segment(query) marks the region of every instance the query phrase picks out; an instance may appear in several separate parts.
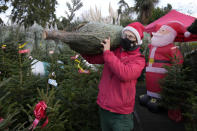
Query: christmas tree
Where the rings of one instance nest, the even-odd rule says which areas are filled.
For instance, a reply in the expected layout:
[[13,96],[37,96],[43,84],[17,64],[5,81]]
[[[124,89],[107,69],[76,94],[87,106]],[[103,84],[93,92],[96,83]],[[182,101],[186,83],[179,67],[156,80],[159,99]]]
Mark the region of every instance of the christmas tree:
[[[40,101],[44,101],[47,105],[45,118],[39,120],[35,130],[74,130],[99,130],[99,120],[97,112],[97,106],[96,102],[97,92],[97,88],[103,66],[94,66],[94,68],[89,67],[82,57],[78,56],[77,60],[71,58],[77,54],[66,45],[64,47],[44,48],[35,54],[33,49],[31,53],[29,52],[20,52],[28,49],[29,42],[24,38],[27,38],[26,33],[19,28],[11,28],[5,39],[1,39],[0,64],[0,69],[1,73],[0,78],[0,86],[2,90],[0,94],[0,98],[6,96],[3,102],[4,107],[0,110],[3,118],[5,121],[0,125],[0,129],[17,130],[29,130],[37,117],[33,114],[36,106]],[[32,63],[34,59],[43,60],[49,64],[47,70],[49,75],[43,76],[37,76],[32,73],[32,65],[37,63]],[[47,125],[43,123],[48,119]],[[33,59],[29,59],[29,55],[31,55]],[[50,80],[54,81],[51,83],[48,81]],[[54,52],[50,53],[51,49]]]
[[197,97],[196,93],[197,93],[196,72],[196,56],[197,52],[196,51],[192,53],[191,54],[191,50],[189,54],[184,58],[184,62],[183,66],[174,63],[171,67],[165,67],[168,71],[168,73],[166,77],[161,81],[162,93],[161,91],[162,99],[162,105],[166,108],[170,110],[180,110],[182,114],[185,125],[187,131],[196,131],[197,129],[196,122],[197,124],[197,111],[196,113],[197,105]]

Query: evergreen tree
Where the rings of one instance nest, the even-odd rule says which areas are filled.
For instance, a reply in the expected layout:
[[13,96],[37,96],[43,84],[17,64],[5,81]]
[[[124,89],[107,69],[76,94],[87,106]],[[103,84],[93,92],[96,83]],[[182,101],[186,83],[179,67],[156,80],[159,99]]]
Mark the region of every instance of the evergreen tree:
[[123,27],[127,25],[132,22],[136,21],[137,20],[133,20],[131,16],[131,15],[134,11],[134,8],[129,6],[128,3],[127,4],[124,0],[120,0],[118,4],[119,4],[118,15],[119,20],[120,18],[120,25],[124,26]]
[[[57,96],[57,89],[53,87],[51,88],[48,84],[47,89],[48,90],[42,89],[40,91],[39,87],[37,90],[39,95],[37,98],[36,102],[32,105],[28,104],[28,106],[29,108],[25,110],[24,108],[24,111],[28,117],[29,123],[29,127],[27,128],[22,128],[25,129],[31,129],[33,122],[36,118],[35,114],[34,113],[36,105],[37,104],[41,101],[43,101],[46,103],[47,107],[45,113],[46,111],[46,113],[45,117],[41,119],[35,128],[35,130],[52,131],[61,131],[66,130],[64,125],[68,122],[68,121],[65,116],[66,111],[64,111],[60,110],[62,106],[61,102],[60,104],[60,98],[58,101]],[[44,126],[43,127],[44,123],[48,120],[48,123]]]
[[[52,87],[57,89],[57,98],[61,100],[61,112],[66,111],[65,116],[65,118],[67,121],[64,126],[65,126],[65,129],[70,131],[75,130],[87,131],[88,130],[99,130],[99,120],[97,112],[97,106],[96,102],[97,94],[97,88],[99,80],[101,73],[101,68],[103,67],[98,66],[96,71],[92,70],[86,66],[81,57],[77,58],[80,62],[80,66],[85,69],[90,70],[90,74],[80,74],[78,71],[78,63],[71,59],[71,57],[77,54],[68,48],[63,48],[65,49],[60,49],[60,54],[56,56],[55,55],[57,54],[53,54],[52,59],[55,59],[53,63],[53,68],[55,69],[51,69],[51,72],[55,70],[56,77],[53,79],[57,79],[58,87]],[[64,61],[64,67],[62,68],[56,68],[58,65],[57,63],[54,63],[57,59],[62,61],[63,63]],[[59,66],[60,67],[63,65],[59,64]]]
[[[11,111],[12,112],[18,111],[18,114],[13,118],[17,120],[9,126],[9,130],[14,130],[18,128],[22,125],[26,126],[26,122],[28,117],[25,114],[22,109],[26,109],[28,107],[25,105],[34,103],[37,93],[36,88],[43,88],[46,83],[43,81],[46,81],[45,78],[40,78],[40,76],[36,76],[32,75],[31,70],[31,63],[32,61],[28,59],[26,54],[19,53],[19,51],[23,50],[25,48],[18,48],[25,42],[24,39],[24,33],[21,33],[21,32],[20,28],[16,28],[11,31],[8,37],[5,41],[2,41],[1,46],[4,44],[6,45],[6,48],[1,48],[0,57],[0,68],[1,72],[2,72],[0,77],[1,85],[1,90],[0,97],[3,97],[8,91],[9,93],[5,101],[7,105],[12,105],[14,102],[14,105]],[[2,108],[7,108],[6,106]]]
[[71,0],[71,3],[67,2],[66,1],[66,6],[68,9],[68,11],[65,11],[66,17],[61,17],[58,21],[57,19],[57,23],[58,29],[62,29],[61,30],[63,29],[67,31],[71,31],[72,30],[74,26],[76,26],[75,22],[77,21],[75,21],[73,24],[72,22],[75,16],[76,11],[77,11],[83,6],[83,2],[82,4],[81,0]]
[[75,15],[75,12],[80,9],[83,5],[81,1],[82,0],[72,0],[71,3],[72,1],[72,5],[68,2],[66,2],[66,5],[69,11],[70,12],[66,11],[65,12],[69,21],[70,23],[72,21]]
[[[99,120],[97,112],[97,106],[96,102],[97,92],[97,88],[99,80],[101,73],[100,65],[97,71],[93,71],[89,74],[79,74],[78,69],[77,63],[70,58],[76,54],[76,53],[67,46],[64,48],[60,48],[58,49],[60,53],[55,52],[49,56],[48,62],[50,63],[49,73],[48,77],[56,81],[58,85],[57,87],[52,85],[47,85],[48,93],[41,93],[42,95],[46,94],[50,94],[50,92],[55,96],[54,101],[59,101],[59,106],[55,106],[53,107],[52,100],[47,101],[46,98],[49,99],[52,97],[49,95],[39,100],[45,100],[48,105],[56,110],[47,110],[48,117],[50,117],[50,123],[42,130],[51,130],[57,128],[57,126],[60,126],[62,130],[64,129],[72,131],[73,130],[99,130]],[[78,59],[80,62],[80,66],[85,69],[89,69],[84,63],[82,58],[80,56]],[[37,128],[39,131],[41,124]],[[55,75],[51,75],[54,71]],[[62,63],[57,62],[61,61]],[[41,123],[44,123],[43,120]]]
[[[0,129],[17,130],[29,130],[35,118],[33,111],[37,103],[42,100],[46,102],[47,106],[46,114],[49,121],[47,125],[42,130],[80,130],[99,130],[99,119],[97,113],[97,106],[96,101],[97,93],[97,89],[102,67],[98,66],[97,70],[92,70],[84,62],[83,58],[79,57],[80,65],[83,69],[91,70],[90,74],[80,74],[78,71],[78,64],[70,58],[76,54],[66,45],[61,47],[57,46],[53,48],[54,54],[49,54],[50,47],[43,51],[31,54],[33,58],[36,58],[40,60],[44,60],[51,64],[48,69],[49,75],[45,77],[36,76],[31,73],[32,60],[29,59],[27,54],[22,54],[18,51],[24,50],[27,45],[22,48],[18,47],[27,42],[26,39],[29,34],[27,29],[23,30],[20,28],[11,27],[11,28],[6,27],[5,30],[0,30],[0,46],[2,47],[7,46],[0,49],[0,85],[1,89],[0,98],[5,97],[4,101],[2,102],[3,108],[0,109],[0,117],[2,116],[5,121],[0,124]],[[39,121],[39,123],[36,127],[36,130],[41,130],[41,125],[45,122],[46,118]],[[49,78],[55,80],[58,85],[54,86],[48,83]],[[39,43],[36,39],[30,44]],[[48,41],[45,43],[49,43],[52,41]],[[55,75],[52,75],[54,71]]]
[[55,7],[57,3],[57,1],[55,0],[16,0],[12,1],[12,3],[13,8],[12,11],[12,21],[17,23],[18,24],[24,24],[26,28],[34,24],[34,22],[38,23],[39,24],[44,27],[45,27],[47,22],[51,24],[54,24],[56,18],[55,11]]
[[171,12],[172,7],[171,4],[168,4],[167,6],[163,8],[159,8],[159,7],[153,9],[152,15],[153,16],[149,18],[148,24],[151,23],[156,20],[168,13],[170,10]]
[[11,1],[9,0],[1,0],[0,3],[0,13],[5,12],[8,8],[7,4],[6,6],[7,2]]
[[197,52],[194,47],[194,49],[187,55],[186,55],[184,63],[184,68],[186,68],[189,70],[184,74],[187,76],[187,80],[189,81],[193,81],[193,87],[191,87],[190,92],[190,96],[187,100],[187,103],[183,106],[188,107],[185,110],[184,114],[187,119],[186,120],[186,130],[189,131],[196,131],[197,129],[197,124],[196,126],[197,120],[197,88],[197,56]]
[[148,19],[152,16],[152,12],[154,8],[154,6],[160,1],[158,0],[135,0],[135,4],[134,9],[138,14],[139,12],[138,19],[138,20],[144,24],[147,24],[148,23]]
[[[8,7],[7,3],[11,0],[1,0],[0,3],[0,15],[1,13],[5,13],[5,12],[8,8]],[[0,25],[3,24],[3,21],[0,17]]]
[[[196,123],[197,121],[197,114],[196,110],[197,106],[197,97],[196,92],[197,94],[197,88],[196,77],[190,74],[193,74],[190,72],[195,72],[196,68],[194,68],[195,64],[188,64],[188,60],[192,60],[191,58],[189,59],[186,56],[183,68],[181,65],[173,64],[173,66],[169,67],[165,67],[168,71],[168,73],[166,77],[161,81],[162,93],[161,91],[162,99],[162,104],[165,108],[170,109],[180,109],[184,118],[185,126],[187,131],[196,131],[197,129]],[[192,58],[196,60],[196,59],[195,55],[192,55]]]
[[14,108],[16,103],[10,103],[12,104],[7,103],[6,98],[7,100],[7,98],[10,93],[11,92],[8,92],[0,98],[0,106],[1,104],[0,111],[0,130],[8,130],[10,125],[12,125],[16,120],[16,118],[14,118],[19,112],[20,111],[14,110]]

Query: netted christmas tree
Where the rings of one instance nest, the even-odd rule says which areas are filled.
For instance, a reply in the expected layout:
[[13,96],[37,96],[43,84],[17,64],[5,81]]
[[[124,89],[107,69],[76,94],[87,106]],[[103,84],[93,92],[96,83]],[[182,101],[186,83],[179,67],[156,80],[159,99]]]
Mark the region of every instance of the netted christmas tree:
[[52,30],[54,31],[49,30],[45,30],[43,33],[43,38],[45,39],[60,40],[69,45],[71,49],[82,54],[97,54],[102,53],[103,47],[100,43],[105,39],[109,37],[110,37],[111,43],[111,49],[113,50],[119,47],[121,38],[121,32],[123,28],[124,27],[116,25],[101,23],[95,22],[91,22],[82,26],[77,30],[76,31],[68,32],[57,30]]

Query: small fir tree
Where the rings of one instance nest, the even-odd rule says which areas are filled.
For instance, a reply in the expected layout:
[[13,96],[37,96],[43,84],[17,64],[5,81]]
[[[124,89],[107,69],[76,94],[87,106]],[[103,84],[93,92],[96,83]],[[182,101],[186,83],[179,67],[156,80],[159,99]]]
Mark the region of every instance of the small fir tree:
[[[162,104],[165,108],[170,109],[180,109],[182,114],[184,118],[183,118],[185,125],[187,131],[196,131],[197,129],[196,122],[197,124],[197,114],[196,110],[197,106],[197,94],[196,96],[197,90],[197,86],[196,79],[193,74],[192,72],[195,72],[194,64],[188,64],[188,62],[190,63],[192,59],[196,59],[196,57],[190,57],[186,57],[183,66],[176,64],[174,64],[170,67],[165,67],[168,71],[168,73],[165,78],[161,81],[162,93],[161,91],[162,99]],[[189,59],[190,58],[190,61],[188,61]]]

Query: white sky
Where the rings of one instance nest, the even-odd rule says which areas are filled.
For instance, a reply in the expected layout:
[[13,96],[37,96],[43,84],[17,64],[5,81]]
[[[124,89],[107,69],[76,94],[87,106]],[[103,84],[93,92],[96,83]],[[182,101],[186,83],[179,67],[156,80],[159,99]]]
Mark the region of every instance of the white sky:
[[[192,16],[197,17],[197,0],[160,0],[159,4],[157,6],[161,7],[165,7],[169,2],[172,6],[172,8],[183,13],[188,14]],[[83,2],[83,7],[75,13],[79,17],[81,13],[82,13],[90,9],[90,7],[94,8],[95,6],[95,5],[100,9],[101,9],[103,17],[108,15],[108,11],[109,3],[111,3],[112,8],[115,10],[119,9],[118,8],[118,4],[119,0],[81,0],[82,4]],[[70,2],[72,0],[58,0],[59,5],[57,7],[56,11],[57,17],[64,16],[65,16],[66,4],[66,2]],[[128,6],[133,6],[134,4],[134,0],[124,0],[130,5]]]
[[[173,9],[175,9],[180,12],[183,13],[188,14],[192,16],[197,17],[197,0],[160,0],[159,4],[157,5],[160,7],[164,7],[169,3],[171,4]],[[102,12],[102,16],[108,16],[108,11],[109,3],[111,3],[112,8],[115,10],[119,9],[118,8],[118,4],[119,0],[81,0],[82,4],[83,2],[83,7],[79,9],[76,13],[76,16],[79,17],[80,17],[80,13],[81,14],[84,12],[89,10],[91,6],[93,9],[96,5]],[[67,16],[65,15],[66,7],[66,2],[71,2],[71,0],[57,0],[59,4],[57,5],[56,10],[56,14],[58,18],[62,16]],[[134,0],[124,0],[131,6],[135,5],[134,4]],[[7,21],[8,17],[8,16],[1,14],[0,17],[3,18],[4,21]],[[11,11],[6,11],[9,12]]]

